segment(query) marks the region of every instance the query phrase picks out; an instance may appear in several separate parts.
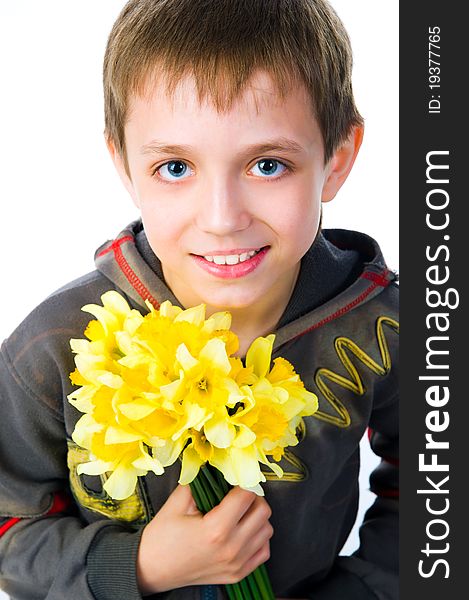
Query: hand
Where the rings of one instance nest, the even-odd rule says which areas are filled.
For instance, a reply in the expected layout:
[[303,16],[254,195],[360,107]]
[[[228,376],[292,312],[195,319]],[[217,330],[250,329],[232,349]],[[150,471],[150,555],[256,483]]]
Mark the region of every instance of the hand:
[[273,529],[269,521],[271,510],[265,499],[238,487],[233,488],[217,506],[204,516],[197,509],[189,487],[178,485],[161,509],[143,531],[137,558],[137,578],[141,594],[157,593],[189,585],[214,584],[230,584],[238,582],[270,557],[269,541],[273,534]]

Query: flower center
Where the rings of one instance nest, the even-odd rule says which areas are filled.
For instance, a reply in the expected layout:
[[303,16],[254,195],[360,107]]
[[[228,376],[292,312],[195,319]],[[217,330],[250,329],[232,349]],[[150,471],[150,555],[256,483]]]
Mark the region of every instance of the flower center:
[[208,387],[208,383],[206,379],[204,378],[203,378],[199,380],[197,384],[198,388],[203,391],[207,391]]

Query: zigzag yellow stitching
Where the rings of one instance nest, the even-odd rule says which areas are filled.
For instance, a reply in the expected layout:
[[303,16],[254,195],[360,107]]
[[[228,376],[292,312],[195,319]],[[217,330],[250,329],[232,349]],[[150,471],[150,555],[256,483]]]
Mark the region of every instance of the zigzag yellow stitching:
[[346,408],[324,380],[334,383],[345,389],[349,390],[358,395],[364,395],[365,387],[358,371],[348,355],[347,350],[356,356],[365,366],[378,375],[383,376],[391,370],[391,361],[389,350],[383,330],[383,324],[399,334],[399,323],[390,317],[382,316],[377,319],[376,326],[376,336],[381,357],[382,365],[378,364],[355,343],[351,339],[344,337],[337,338],[335,342],[335,349],[338,356],[351,378],[350,380],[326,368],[319,368],[315,375],[315,382],[324,397],[339,416],[332,415],[318,410],[312,417],[325,421],[338,427],[348,427],[351,422],[350,416]]
[[296,472],[292,471],[284,471],[283,478],[278,478],[276,474],[271,471],[261,469],[267,480],[272,480],[282,482],[288,482],[301,481],[305,479],[307,475],[307,469],[304,463],[296,456],[289,450],[285,450],[283,457],[284,460],[294,466],[297,470]]

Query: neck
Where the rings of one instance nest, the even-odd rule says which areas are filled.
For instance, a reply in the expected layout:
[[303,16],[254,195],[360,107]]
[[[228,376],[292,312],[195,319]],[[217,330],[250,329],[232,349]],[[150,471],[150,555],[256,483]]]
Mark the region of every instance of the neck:
[[[257,337],[264,336],[274,332],[281,317],[284,312],[293,292],[298,276],[300,265],[298,266],[294,273],[289,286],[282,285],[280,289],[273,288],[270,293],[266,295],[262,301],[248,307],[234,308],[231,307],[228,309],[232,316],[232,322],[231,329],[238,337],[240,346],[236,355],[240,357],[244,357],[251,344]],[[215,307],[207,306],[207,316],[219,311],[220,307]]]

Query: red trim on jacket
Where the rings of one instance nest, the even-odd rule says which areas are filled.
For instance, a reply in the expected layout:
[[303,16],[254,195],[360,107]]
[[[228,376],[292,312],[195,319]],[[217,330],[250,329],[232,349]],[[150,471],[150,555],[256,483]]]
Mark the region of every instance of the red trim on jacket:
[[154,307],[158,309],[160,305],[158,301],[154,298],[148,289],[143,283],[127,261],[123,254],[121,246],[124,243],[135,240],[132,235],[128,235],[114,241],[105,249],[98,254],[97,259],[112,251],[114,253],[114,257],[119,267],[129,282],[143,300],[149,300]]
[[60,492],[54,494],[52,506],[46,514],[48,516],[63,512],[66,510],[70,503],[70,499],[64,494]]
[[365,271],[360,277],[371,281],[382,287],[387,287],[390,282],[388,278],[389,270],[385,268],[382,273],[378,273],[371,271]]
[[116,248],[120,247],[121,244],[131,241],[133,241],[134,238],[130,235],[128,235],[113,241],[109,246],[100,252],[97,256],[97,258],[99,258],[107,254],[107,253],[115,251]]
[[371,276],[368,277],[366,272],[360,277],[367,279],[371,279],[373,282],[368,288],[353,300],[333,313],[296,335],[293,339],[295,339],[326,324],[348,312],[358,305],[378,287],[386,287],[390,282],[384,275],[380,275],[373,273],[367,273]]
[[3,524],[0,528],[0,537],[4,535],[8,530],[18,522],[22,519],[19,518],[11,518]]
[[[52,505],[48,512],[43,516],[49,516],[54,515],[58,513],[64,512],[68,506],[70,502],[67,496],[59,492],[54,495]],[[17,523],[24,519],[15,517],[8,520],[0,527],[0,537],[4,534]]]

